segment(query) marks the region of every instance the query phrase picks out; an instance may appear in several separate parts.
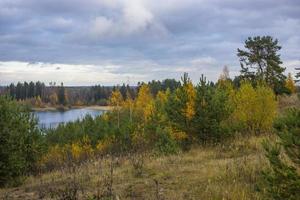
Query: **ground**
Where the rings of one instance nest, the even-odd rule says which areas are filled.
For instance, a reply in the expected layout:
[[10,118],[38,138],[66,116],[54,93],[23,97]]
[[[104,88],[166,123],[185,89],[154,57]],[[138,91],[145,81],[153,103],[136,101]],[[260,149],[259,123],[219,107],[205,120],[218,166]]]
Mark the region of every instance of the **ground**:
[[[239,137],[222,145],[212,146],[194,146],[190,151],[168,156],[154,156],[146,155],[141,158],[144,164],[140,167],[133,168],[132,159],[123,158],[119,159],[114,158],[114,165],[111,169],[111,158],[100,159],[100,158],[84,163],[79,167],[65,167],[64,169],[49,173],[45,173],[39,176],[27,178],[24,184],[16,188],[2,189],[0,192],[0,197],[7,199],[18,199],[22,200],[31,199],[64,199],[63,195],[71,195],[73,191],[78,191],[78,195],[80,199],[94,199],[98,196],[112,193],[115,199],[208,199],[230,199],[235,200],[252,199],[264,199],[258,190],[261,179],[261,171],[268,166],[261,144],[261,141],[271,136],[258,136],[246,137]],[[135,173],[141,168],[141,174]]]

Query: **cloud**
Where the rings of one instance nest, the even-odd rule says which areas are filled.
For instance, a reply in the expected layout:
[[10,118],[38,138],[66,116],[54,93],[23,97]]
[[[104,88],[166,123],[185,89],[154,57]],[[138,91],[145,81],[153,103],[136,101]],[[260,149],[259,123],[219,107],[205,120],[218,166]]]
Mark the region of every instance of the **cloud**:
[[[119,10],[116,15],[102,15],[98,16],[91,20],[88,29],[93,40],[108,38],[112,39],[117,38],[123,38],[135,36],[139,34],[145,34],[148,32],[154,32],[158,35],[163,35],[167,34],[166,28],[156,19],[151,11],[145,7],[143,1],[135,0],[126,1],[121,4]],[[83,35],[83,37],[89,37],[89,35]]]
[[113,31],[114,32],[116,31],[112,29],[116,28],[113,26],[115,26],[113,22],[110,20],[104,17],[98,17],[94,19],[91,24],[91,31],[90,29],[91,34],[95,36],[95,37],[104,35],[108,34]]
[[294,68],[300,68],[300,59],[298,60],[290,60],[285,63],[285,67],[286,67],[288,72],[291,72],[294,76],[297,72],[298,71]]
[[10,84],[14,80],[13,82],[33,81],[37,81],[41,80],[47,84],[50,82],[63,82],[67,85],[89,85],[98,84],[111,85],[117,82],[119,83],[123,82],[126,83],[131,77],[131,84],[135,84],[141,79],[145,77],[142,75],[133,75],[129,73],[116,74],[111,72],[117,66],[108,66],[104,65],[100,66],[92,65],[74,65],[51,63],[35,63],[17,62],[0,62],[1,81],[0,84],[5,85]]
[[[130,77],[136,81],[139,77],[143,80],[174,77],[178,79],[183,71],[190,72],[196,81],[203,72],[212,80],[216,80],[224,65],[228,65],[233,74],[237,74],[239,70],[239,65],[235,49],[243,47],[243,42],[248,36],[263,35],[270,35],[279,39],[280,45],[283,47],[281,51],[282,59],[288,70],[292,70],[289,64],[300,60],[300,38],[298,33],[300,29],[300,2],[296,0],[275,1],[271,0],[175,0],[67,0],[0,0],[0,59],[6,66],[8,62],[13,61],[20,63],[45,63],[42,65],[57,63],[61,69],[53,71],[53,77],[63,77],[62,73],[65,67],[63,65],[74,66],[73,70],[88,69],[82,66],[93,66],[92,69],[99,74],[99,80],[104,80],[100,71],[104,70],[112,75],[107,76],[119,82],[115,77]],[[1,80],[5,79],[13,81],[26,79],[28,67],[22,68],[9,64],[18,76],[9,75],[0,68]],[[91,84],[98,81],[90,79]],[[106,83],[114,83],[114,81],[106,81]],[[89,82],[77,79],[83,83]],[[70,84],[74,82],[70,79]],[[115,66],[110,68],[106,66]]]

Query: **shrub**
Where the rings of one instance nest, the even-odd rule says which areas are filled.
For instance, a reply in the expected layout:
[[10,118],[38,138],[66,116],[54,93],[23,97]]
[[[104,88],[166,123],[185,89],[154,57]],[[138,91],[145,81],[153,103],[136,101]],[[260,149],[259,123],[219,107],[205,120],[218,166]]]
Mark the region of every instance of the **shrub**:
[[59,146],[58,144],[50,146],[47,153],[44,154],[41,159],[39,163],[41,168],[47,171],[51,170],[56,169],[65,164],[69,165],[74,164],[79,164],[85,161],[94,157],[94,149],[91,144],[91,142],[88,136],[84,136],[80,141],[74,142],[70,144],[67,144]]
[[15,102],[4,96],[0,96],[0,166],[0,186],[3,186],[7,184],[14,184],[18,183],[21,179],[20,178],[30,172],[33,172],[36,166],[36,162],[40,155],[42,148],[42,137],[37,127],[37,123],[33,116],[26,110]]
[[236,93],[233,98],[234,110],[232,116],[232,120],[236,127],[239,127],[240,131],[244,130],[245,131],[253,133],[259,133],[271,130],[273,122],[276,116],[277,107],[277,103],[275,99],[275,96],[271,88],[263,85],[259,85],[255,88],[248,82],[244,82]]
[[170,128],[162,128],[158,127],[156,131],[158,138],[155,144],[155,148],[158,153],[161,154],[167,155],[169,154],[173,154],[178,152],[179,148],[177,141],[172,138]]
[[58,145],[54,145],[50,147],[49,148],[46,154],[45,153],[39,161],[39,165],[42,170],[49,171],[59,168],[61,165],[62,167],[65,160],[65,153],[63,148],[62,148]]
[[268,196],[272,199],[279,200],[283,199],[294,200],[299,199],[300,193],[300,173],[299,175],[300,166],[300,110],[291,109],[282,117],[281,117],[276,121],[274,126],[280,139],[280,142],[274,145],[273,145],[268,142],[264,142],[264,147],[266,151],[266,155],[270,163],[271,169],[264,172],[264,177],[266,185],[266,189]]

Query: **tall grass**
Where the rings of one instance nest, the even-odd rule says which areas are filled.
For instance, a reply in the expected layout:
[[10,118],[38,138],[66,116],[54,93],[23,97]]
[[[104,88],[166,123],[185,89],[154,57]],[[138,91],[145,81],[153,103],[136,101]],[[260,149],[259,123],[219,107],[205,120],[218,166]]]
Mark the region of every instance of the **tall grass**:
[[188,152],[181,153],[174,155],[157,157],[151,154],[145,155],[144,160],[143,172],[138,177],[134,172],[134,166],[132,166],[132,158],[119,157],[99,158],[84,163],[71,170],[69,169],[63,169],[40,175],[39,177],[30,177],[22,187],[11,189],[2,189],[0,192],[0,197],[4,198],[6,196],[11,199],[35,199],[44,198],[63,199],[61,194],[69,194],[76,195],[76,199],[98,199],[102,198],[111,199],[230,199],[234,200],[251,199],[263,199],[262,193],[258,191],[257,187],[260,183],[261,171],[268,167],[261,144],[262,139],[273,139],[269,136],[261,136],[259,137],[237,138],[232,141],[214,146],[195,146]]

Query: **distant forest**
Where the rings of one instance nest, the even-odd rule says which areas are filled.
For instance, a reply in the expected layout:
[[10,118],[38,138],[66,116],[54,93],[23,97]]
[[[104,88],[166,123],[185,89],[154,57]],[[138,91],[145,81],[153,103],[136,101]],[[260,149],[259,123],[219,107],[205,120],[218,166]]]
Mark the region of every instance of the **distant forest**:
[[[137,95],[139,89],[141,85],[146,84],[143,82],[138,82],[137,86],[130,86],[125,84],[113,86],[104,86],[100,85],[90,86],[64,86],[62,82],[59,86],[52,82],[51,81],[47,87],[45,83],[38,81],[39,82],[34,82],[19,82],[16,84],[12,83],[8,86],[0,88],[0,94],[6,94],[19,101],[27,103],[33,106],[41,107],[47,105],[66,105],[76,106],[87,105],[99,105],[104,106],[108,105],[108,100],[111,95],[113,91],[119,90],[125,100],[129,96],[134,99]],[[160,91],[166,91],[168,87],[172,91],[181,86],[181,82],[174,79],[166,79],[162,81],[158,81],[154,80],[150,82],[148,82],[151,92],[154,96]]]

